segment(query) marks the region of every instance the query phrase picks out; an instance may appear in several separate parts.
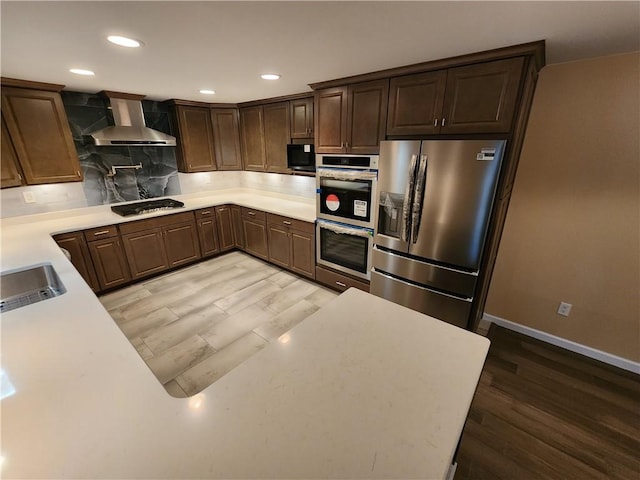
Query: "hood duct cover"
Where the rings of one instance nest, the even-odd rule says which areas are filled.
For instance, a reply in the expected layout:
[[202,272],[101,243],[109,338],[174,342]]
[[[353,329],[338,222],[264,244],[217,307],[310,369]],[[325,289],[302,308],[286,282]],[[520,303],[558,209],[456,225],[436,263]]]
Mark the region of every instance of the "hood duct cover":
[[106,127],[91,134],[96,146],[176,146],[176,141],[175,137],[153,129],[146,127],[141,100],[136,99],[122,98],[108,95],[114,119],[115,125]]

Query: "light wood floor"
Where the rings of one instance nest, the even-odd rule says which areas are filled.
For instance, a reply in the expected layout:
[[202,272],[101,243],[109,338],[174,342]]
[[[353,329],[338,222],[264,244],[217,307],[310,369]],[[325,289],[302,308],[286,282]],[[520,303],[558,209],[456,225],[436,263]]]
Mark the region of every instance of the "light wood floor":
[[459,453],[455,480],[477,479],[498,480],[552,479],[557,480],[615,479],[640,480],[640,380],[639,376],[499,327],[493,324],[488,335],[492,342],[489,353],[464,431]]
[[192,396],[202,390],[268,344],[274,341],[336,296],[335,292],[241,252],[232,252],[207,261],[101,296],[100,300],[151,370],[171,395],[178,397]]

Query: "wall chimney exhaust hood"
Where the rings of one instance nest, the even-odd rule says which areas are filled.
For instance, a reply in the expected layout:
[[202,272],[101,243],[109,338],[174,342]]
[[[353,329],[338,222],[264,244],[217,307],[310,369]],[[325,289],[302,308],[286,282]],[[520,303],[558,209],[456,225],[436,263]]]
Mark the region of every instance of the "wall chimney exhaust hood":
[[96,146],[176,146],[176,141],[175,137],[153,129],[146,127],[143,113],[142,102],[143,96],[123,93],[103,91],[101,95],[106,96],[109,100],[114,119],[115,125],[103,128],[91,134]]

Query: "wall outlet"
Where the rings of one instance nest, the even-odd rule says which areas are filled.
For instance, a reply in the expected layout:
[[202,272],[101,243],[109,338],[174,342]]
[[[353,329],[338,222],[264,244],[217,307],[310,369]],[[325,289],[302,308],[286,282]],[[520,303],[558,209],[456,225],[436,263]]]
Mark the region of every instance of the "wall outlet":
[[573,305],[568,303],[562,302],[561,301],[557,311],[557,314],[567,317],[569,316],[572,306]]
[[36,203],[36,200],[34,192],[30,191],[24,191],[23,194],[24,202],[28,204],[29,203]]

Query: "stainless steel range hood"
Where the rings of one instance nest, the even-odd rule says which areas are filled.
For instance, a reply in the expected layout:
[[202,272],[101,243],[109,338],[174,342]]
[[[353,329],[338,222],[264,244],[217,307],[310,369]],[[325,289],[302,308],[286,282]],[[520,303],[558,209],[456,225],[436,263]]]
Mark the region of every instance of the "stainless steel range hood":
[[106,127],[91,134],[96,146],[176,146],[176,141],[175,137],[147,127],[144,119],[141,96],[125,94],[119,94],[115,92],[100,92],[109,98],[115,125]]

